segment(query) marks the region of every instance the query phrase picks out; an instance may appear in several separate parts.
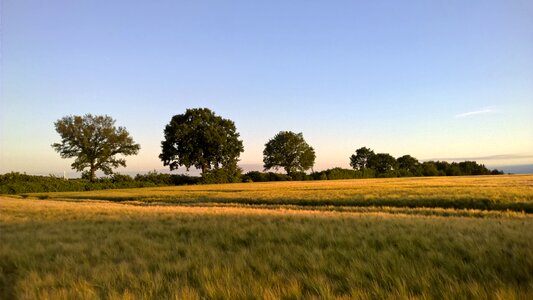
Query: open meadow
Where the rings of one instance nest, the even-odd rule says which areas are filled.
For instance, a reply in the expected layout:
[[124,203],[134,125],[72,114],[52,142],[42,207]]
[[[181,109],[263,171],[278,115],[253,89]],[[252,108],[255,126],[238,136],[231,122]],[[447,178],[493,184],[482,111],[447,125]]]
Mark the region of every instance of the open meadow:
[[275,299],[330,298],[361,299],[372,298],[461,298],[532,299],[533,293],[533,175],[515,176],[443,177],[297,182],[283,182],[206,185],[63,193],[39,193],[0,198],[0,299],[134,299],[141,298],[164,299],[232,299],[255,298]]

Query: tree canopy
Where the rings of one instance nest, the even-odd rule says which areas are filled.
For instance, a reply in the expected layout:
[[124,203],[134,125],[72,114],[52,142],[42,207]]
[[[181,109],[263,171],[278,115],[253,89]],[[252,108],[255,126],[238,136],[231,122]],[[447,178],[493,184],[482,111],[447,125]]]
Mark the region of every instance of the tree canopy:
[[371,156],[375,155],[373,151],[373,150],[370,149],[366,147],[362,147],[358,149],[357,149],[355,154],[353,154],[350,158],[350,166],[352,166],[355,170],[359,170],[363,171],[368,168],[368,161]]
[[400,175],[409,176],[418,176],[422,175],[421,167],[419,161],[415,158],[410,155],[406,155],[399,157],[397,160],[399,168],[399,170],[403,173]]
[[387,153],[379,153],[370,157],[368,161],[368,167],[376,171],[376,175],[381,176],[387,176],[389,172],[394,171],[398,169],[398,162],[394,157]]
[[137,154],[141,146],[135,143],[132,138],[124,127],[115,127],[115,120],[106,115],[102,116],[94,116],[90,113],[83,116],[66,116],[54,123],[56,130],[62,138],[61,142],[52,144],[52,147],[59,153],[62,158],[76,158],[72,164],[72,168],[78,171],[82,171],[88,168],[88,176],[92,182],[96,178],[95,174],[96,170],[101,170],[107,175],[113,174],[113,168],[125,167],[126,163],[125,159],[115,157],[118,155],[128,156]]
[[195,108],[193,109],[187,109],[185,113],[173,116],[169,124],[165,126],[164,134],[165,138],[161,143],[162,152],[159,156],[165,166],[169,166],[171,171],[181,166],[185,166],[188,171],[191,166],[202,170],[202,175],[212,169],[219,169],[224,167],[231,168],[235,167],[241,152],[244,151],[243,144],[236,129],[234,122],[216,115],[214,112],[207,108]]
[[281,131],[273,138],[266,143],[263,155],[264,169],[267,170],[273,168],[277,169],[281,167],[290,175],[296,172],[302,172],[311,168],[314,164],[316,156],[313,148],[306,143],[302,133],[296,133],[289,131]]

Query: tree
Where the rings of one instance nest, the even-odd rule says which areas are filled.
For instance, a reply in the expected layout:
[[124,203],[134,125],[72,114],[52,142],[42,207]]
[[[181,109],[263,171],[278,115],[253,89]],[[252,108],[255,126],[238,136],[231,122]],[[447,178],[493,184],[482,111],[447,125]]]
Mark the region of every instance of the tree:
[[435,162],[431,161],[427,161],[427,162],[422,163],[422,172],[424,176],[438,176],[439,173],[437,168]]
[[61,136],[61,143],[55,143],[51,146],[59,153],[62,158],[71,158],[76,157],[75,161],[71,165],[74,170],[81,171],[88,168],[88,176],[91,181],[95,180],[96,176],[95,174],[96,170],[102,170],[107,176],[113,173],[112,169],[120,166],[125,167],[126,163],[125,159],[116,157],[116,155],[134,155],[138,153],[140,145],[135,143],[124,127],[115,127],[115,120],[106,115],[102,116],[94,116],[90,114],[82,116],[66,116],[54,123],[56,130]]
[[313,148],[308,145],[305,141],[302,133],[297,134],[290,131],[281,131],[273,138],[266,143],[263,153],[263,159],[265,171],[272,168],[278,169],[280,166],[290,175],[296,172],[302,172],[307,170],[313,166],[316,156]]
[[356,154],[353,154],[350,158],[350,164],[353,168],[353,169],[361,171],[364,178],[365,172],[365,171],[368,167],[368,164],[369,158],[375,155],[373,151],[373,150],[370,149],[365,147],[362,147],[356,150]]
[[409,155],[405,155],[397,159],[399,170],[410,176],[418,176],[422,175],[419,161],[415,158]]
[[398,163],[394,157],[389,154],[385,153],[379,153],[372,156],[368,159],[368,168],[372,169],[376,171],[376,175],[381,176],[393,176],[392,171],[398,170]]
[[462,172],[462,175],[488,175],[490,174],[490,170],[486,168],[483,164],[479,164],[474,161],[463,161],[465,162],[460,162],[458,165]]
[[202,174],[206,174],[210,169],[230,168],[235,169],[240,153],[244,151],[243,144],[239,137],[234,122],[216,115],[214,112],[206,108],[196,108],[192,109],[187,109],[185,113],[173,116],[170,122],[165,128],[164,132],[165,138],[161,143],[162,151],[159,157],[165,166],[169,166],[171,171],[181,166],[185,166],[188,171],[191,166],[202,170]]

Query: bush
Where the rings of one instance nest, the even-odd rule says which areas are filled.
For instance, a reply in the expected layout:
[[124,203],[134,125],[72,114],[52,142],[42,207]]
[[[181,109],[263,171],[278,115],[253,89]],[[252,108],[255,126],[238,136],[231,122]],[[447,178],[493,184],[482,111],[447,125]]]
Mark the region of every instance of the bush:
[[198,178],[185,175],[180,175],[160,174],[154,171],[144,175],[137,174],[134,179],[130,175],[114,174],[110,177],[97,179],[92,183],[87,179],[66,179],[54,176],[34,176],[13,172],[0,175],[0,194],[13,194],[45,192],[82,191],[109,189],[146,187],[172,185],[193,184],[198,183]]
[[264,182],[269,181],[269,178],[267,173],[263,173],[258,171],[251,171],[244,174],[242,178],[243,182]]
[[204,172],[201,177],[201,182],[206,184],[227,183],[234,183],[241,182],[242,171],[236,164],[234,165],[225,166],[221,168],[217,168]]
[[371,177],[374,177],[374,171],[367,169],[364,174],[363,171],[358,171],[351,169],[337,168],[328,169],[320,172],[315,172],[310,175],[315,180],[332,180],[349,179],[364,178],[367,176],[371,175]]
[[293,179],[293,178],[285,174],[283,174],[271,172],[266,173],[257,171],[252,171],[245,173],[242,177],[242,181],[245,182],[258,182],[279,181],[289,181]]
[[111,176],[111,181],[114,183],[129,183],[134,182],[134,179],[130,176],[117,173]]
[[328,180],[349,179],[354,179],[358,177],[357,171],[348,169],[336,168],[332,168],[334,169],[330,169],[326,170],[327,178]]
[[276,173],[272,172],[269,172],[268,175],[269,181],[290,181],[292,178],[289,176],[285,174]]
[[143,175],[139,174],[138,173],[135,177],[135,181],[151,183],[155,185],[170,185],[171,183],[171,176],[170,174],[158,173],[158,172],[154,170],[147,173]]
[[308,175],[304,172],[295,172],[290,175],[290,180],[299,181],[312,180],[312,177]]
[[199,183],[199,177],[187,176],[189,175],[187,175],[174,174],[170,176],[170,184],[173,185],[190,185]]

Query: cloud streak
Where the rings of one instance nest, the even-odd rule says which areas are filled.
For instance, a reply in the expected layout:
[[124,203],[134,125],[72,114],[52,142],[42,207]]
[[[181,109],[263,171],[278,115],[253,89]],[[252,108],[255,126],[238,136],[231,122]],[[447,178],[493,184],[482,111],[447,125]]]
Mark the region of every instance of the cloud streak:
[[476,111],[474,111],[458,114],[454,117],[459,118],[463,118],[478,115],[490,114],[498,112],[498,110],[493,107],[487,107]]

